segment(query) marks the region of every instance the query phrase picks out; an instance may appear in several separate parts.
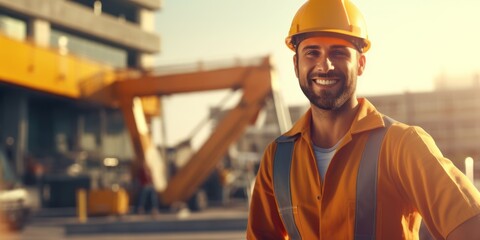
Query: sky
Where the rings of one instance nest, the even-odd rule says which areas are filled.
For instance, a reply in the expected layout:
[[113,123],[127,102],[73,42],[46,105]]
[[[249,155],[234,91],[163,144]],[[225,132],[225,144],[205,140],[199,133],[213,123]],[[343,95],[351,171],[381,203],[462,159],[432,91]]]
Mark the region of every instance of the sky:
[[[477,28],[480,24],[480,0],[352,0],[363,13],[367,24],[367,30],[373,47],[366,53],[367,63],[364,74],[358,78],[357,91],[358,96],[393,94],[408,92],[430,91],[434,89],[434,80],[441,77],[468,80],[473,79],[474,74],[480,74],[480,32]],[[163,0],[162,8],[156,15],[156,30],[161,38],[161,50],[156,59],[156,65],[182,64],[195,62],[271,55],[278,75],[283,100],[288,105],[303,105],[308,104],[298,85],[294,72],[292,62],[293,52],[285,46],[284,41],[287,34],[293,17],[297,10],[305,1],[301,0]],[[172,121],[179,125],[190,126],[195,124],[186,120],[206,118],[206,112],[200,113],[200,117],[193,117],[193,109],[203,109],[207,112],[209,106],[217,105],[224,93],[195,94],[165,97],[164,106],[166,121]],[[176,136],[181,135],[178,130],[167,130],[167,138],[171,138],[170,142],[177,142]]]

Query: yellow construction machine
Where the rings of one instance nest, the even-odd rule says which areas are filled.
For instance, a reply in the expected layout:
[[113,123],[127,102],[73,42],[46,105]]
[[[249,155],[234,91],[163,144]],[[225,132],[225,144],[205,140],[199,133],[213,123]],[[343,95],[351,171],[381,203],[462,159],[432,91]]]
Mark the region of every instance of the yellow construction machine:
[[[151,169],[155,187],[160,197],[162,204],[167,205],[177,202],[184,202],[191,198],[225,155],[230,145],[236,141],[250,124],[254,123],[260,111],[268,99],[277,98],[271,63],[268,56],[257,59],[254,63],[234,65],[217,69],[205,69],[200,67],[195,71],[170,74],[161,74],[152,71],[125,69],[117,69],[68,54],[62,53],[57,50],[39,47],[26,42],[0,36],[0,45],[5,56],[9,56],[9,60],[0,65],[0,82],[49,94],[58,95],[80,101],[92,101],[114,108],[120,108],[123,113],[125,124],[129,131],[134,149],[136,166],[146,162]],[[175,174],[169,177],[165,159],[153,143],[151,131],[148,127],[149,116],[158,114],[160,106],[159,96],[193,92],[208,91],[220,89],[233,89],[242,92],[240,100],[218,123],[206,141]],[[281,118],[280,127],[284,131],[288,126],[289,119]],[[282,113],[283,109],[278,108],[276,113]]]

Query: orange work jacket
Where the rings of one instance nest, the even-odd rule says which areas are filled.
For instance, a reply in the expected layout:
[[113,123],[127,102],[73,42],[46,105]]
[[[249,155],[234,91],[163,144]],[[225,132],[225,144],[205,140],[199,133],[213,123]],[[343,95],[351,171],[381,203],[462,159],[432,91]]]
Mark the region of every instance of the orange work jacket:
[[[421,128],[395,122],[389,129],[383,141],[379,156],[377,192],[376,231],[376,239],[418,239],[418,232],[422,216],[432,235],[438,238],[446,238],[448,234],[463,222],[480,213],[480,194],[469,180],[447,159],[441,153],[430,136]],[[370,130],[384,126],[382,116],[367,99],[359,99],[360,107],[349,130],[340,144],[329,166],[323,182],[319,176],[312,147],[311,132],[311,109],[285,135],[290,136],[301,134],[295,143],[290,175],[292,203],[295,222],[302,239],[353,239],[355,220],[356,182],[359,163]],[[276,145],[273,141],[265,151],[257,176],[251,202],[247,230],[247,239],[289,239],[278,211],[273,189],[272,166]]]

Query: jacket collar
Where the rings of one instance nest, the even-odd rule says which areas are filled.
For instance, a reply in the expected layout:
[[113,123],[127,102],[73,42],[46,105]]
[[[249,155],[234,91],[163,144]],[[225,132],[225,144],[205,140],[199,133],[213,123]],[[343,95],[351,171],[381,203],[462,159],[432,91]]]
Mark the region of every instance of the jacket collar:
[[[349,132],[350,134],[347,133],[347,135],[351,135],[366,131],[385,126],[382,116],[370,102],[365,98],[358,98],[359,108],[357,113],[353,121]],[[311,141],[310,135],[311,131],[312,115],[311,108],[309,108],[307,112],[297,121],[291,129],[283,135],[292,136],[297,134],[301,134],[302,136],[307,138],[307,140]],[[351,138],[350,136],[346,138]]]

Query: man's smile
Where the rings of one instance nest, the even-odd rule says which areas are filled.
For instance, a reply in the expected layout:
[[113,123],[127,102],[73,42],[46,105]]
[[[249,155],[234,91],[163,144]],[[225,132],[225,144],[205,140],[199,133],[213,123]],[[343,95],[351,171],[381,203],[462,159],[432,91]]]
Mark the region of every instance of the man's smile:
[[336,79],[316,78],[312,78],[312,81],[319,85],[326,86],[330,86],[335,84],[340,80]]

